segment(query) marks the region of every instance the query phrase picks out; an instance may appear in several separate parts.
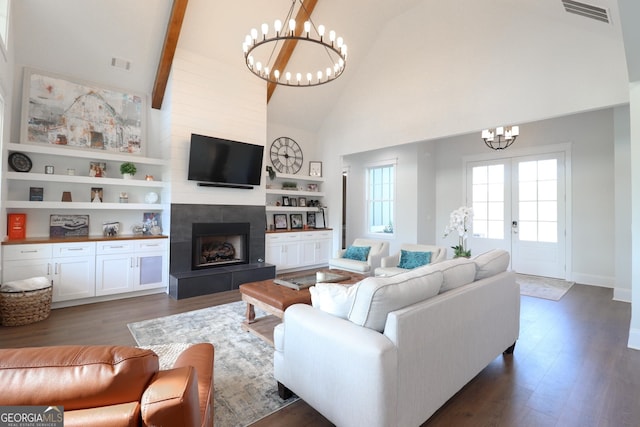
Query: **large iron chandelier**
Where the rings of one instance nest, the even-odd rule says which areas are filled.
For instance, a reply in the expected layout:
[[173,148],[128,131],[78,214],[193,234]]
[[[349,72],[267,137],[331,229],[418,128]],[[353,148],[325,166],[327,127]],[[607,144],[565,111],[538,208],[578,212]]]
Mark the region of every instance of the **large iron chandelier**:
[[[327,32],[324,25],[315,25],[302,0],[297,0],[299,4],[297,19],[306,19],[302,25],[293,16],[296,0],[292,0],[292,4],[284,21],[286,28],[279,19],[274,22],[272,34],[268,24],[263,23],[261,27],[261,35],[256,28],[251,29],[250,34],[245,37],[243,48],[246,65],[250,71],[260,78],[269,82],[286,86],[301,87],[318,86],[334,80],[342,74],[346,65],[347,53],[347,47],[342,37],[336,37],[336,33],[332,30]],[[286,69],[286,61],[278,63],[276,50],[281,41],[285,42],[302,43],[306,46],[319,47],[319,51],[316,56],[317,64],[309,70],[292,72]]]
[[497,127],[493,129],[487,129],[483,130],[481,136],[487,146],[494,150],[500,150],[505,149],[512,145],[519,134],[519,126],[506,126],[504,127]]

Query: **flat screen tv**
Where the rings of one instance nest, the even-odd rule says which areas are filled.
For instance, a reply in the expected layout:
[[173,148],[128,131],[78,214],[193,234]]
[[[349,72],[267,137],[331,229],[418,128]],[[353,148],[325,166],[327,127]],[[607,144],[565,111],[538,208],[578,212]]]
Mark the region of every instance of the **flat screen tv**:
[[263,146],[208,136],[193,134],[191,135],[188,171],[188,180],[199,181],[199,185],[205,185],[240,188],[249,188],[260,185],[264,147]]

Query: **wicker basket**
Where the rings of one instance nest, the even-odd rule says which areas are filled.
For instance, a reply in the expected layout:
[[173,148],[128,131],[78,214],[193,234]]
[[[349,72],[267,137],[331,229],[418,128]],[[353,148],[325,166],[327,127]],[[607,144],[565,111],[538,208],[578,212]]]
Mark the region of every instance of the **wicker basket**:
[[52,286],[38,290],[11,292],[0,292],[0,322],[2,326],[19,326],[34,323],[45,319],[50,315],[52,296]]

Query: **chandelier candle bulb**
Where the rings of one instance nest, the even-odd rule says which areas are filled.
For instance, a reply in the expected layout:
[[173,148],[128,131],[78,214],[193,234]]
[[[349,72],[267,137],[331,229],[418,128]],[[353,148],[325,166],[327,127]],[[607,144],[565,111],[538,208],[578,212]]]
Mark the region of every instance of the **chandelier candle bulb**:
[[262,32],[263,36],[263,40],[265,38],[269,31],[269,27],[268,24],[264,23],[263,23],[261,27]]
[[255,41],[257,40],[258,34],[257,30],[254,28],[252,28],[251,31],[251,37],[253,41]]
[[296,23],[294,19],[290,19],[289,22],[289,28],[292,34],[293,35],[295,31]]
[[310,21],[305,21],[304,26],[304,30],[306,34],[307,39],[309,36],[311,26]]
[[280,20],[276,20],[274,23],[274,30],[276,31],[276,35],[280,35],[279,34],[282,28],[282,23]]
[[318,28],[318,33],[321,39],[321,41],[324,35],[325,30],[325,26],[323,25],[319,25]]

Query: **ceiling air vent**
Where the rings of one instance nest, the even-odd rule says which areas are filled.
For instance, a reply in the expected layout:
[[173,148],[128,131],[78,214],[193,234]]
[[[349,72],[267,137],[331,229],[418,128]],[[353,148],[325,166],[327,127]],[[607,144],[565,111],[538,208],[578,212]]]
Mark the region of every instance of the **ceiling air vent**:
[[579,15],[606,23],[610,22],[607,10],[606,9],[591,5],[571,0],[562,0],[564,7],[567,12]]

